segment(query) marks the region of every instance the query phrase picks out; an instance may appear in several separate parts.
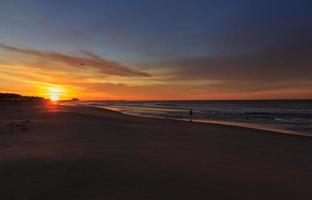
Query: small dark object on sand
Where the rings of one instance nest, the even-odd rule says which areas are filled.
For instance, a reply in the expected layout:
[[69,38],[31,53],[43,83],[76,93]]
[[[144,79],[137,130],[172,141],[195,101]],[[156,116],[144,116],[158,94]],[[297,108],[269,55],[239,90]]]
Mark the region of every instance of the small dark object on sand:
[[15,126],[15,124],[13,123],[9,123],[7,126],[7,127],[12,128],[16,127]]
[[30,123],[32,121],[30,120],[27,120],[23,121],[23,123]]
[[145,160],[144,156],[143,158],[142,156],[141,160]]
[[21,124],[14,124],[16,125],[12,126],[12,128],[23,128],[25,126]]
[[27,131],[28,129],[28,127],[22,127],[21,130],[23,131]]

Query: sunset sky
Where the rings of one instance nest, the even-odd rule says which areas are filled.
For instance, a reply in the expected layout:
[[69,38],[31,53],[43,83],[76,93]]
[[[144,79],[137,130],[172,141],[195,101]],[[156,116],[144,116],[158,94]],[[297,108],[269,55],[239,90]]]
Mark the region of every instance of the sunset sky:
[[10,92],[51,98],[55,95],[62,99],[77,97],[86,100],[91,99],[145,100],[158,99],[273,99],[312,98],[312,1],[307,0],[156,0],[6,0],[0,0],[0,92]]

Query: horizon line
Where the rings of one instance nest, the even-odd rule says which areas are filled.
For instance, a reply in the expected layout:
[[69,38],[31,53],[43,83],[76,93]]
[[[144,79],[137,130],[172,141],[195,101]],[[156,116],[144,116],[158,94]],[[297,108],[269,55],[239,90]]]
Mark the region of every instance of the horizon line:
[[292,101],[296,100],[305,101],[312,101],[312,99],[301,99],[297,98],[299,99],[166,99],[168,100],[164,99],[144,100],[107,100],[103,99],[91,100],[93,99],[87,100],[79,100],[82,101],[281,101],[279,100],[286,101]]

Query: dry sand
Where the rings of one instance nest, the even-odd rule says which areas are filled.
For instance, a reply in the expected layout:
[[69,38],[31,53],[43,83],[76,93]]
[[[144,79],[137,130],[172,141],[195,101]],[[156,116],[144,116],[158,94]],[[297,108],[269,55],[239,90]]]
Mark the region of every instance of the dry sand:
[[0,200],[24,199],[33,200],[63,200],[144,199],[166,200],[181,199],[287,199],[312,200],[312,139],[308,138],[278,134],[270,132],[230,126],[142,118],[129,116],[111,111],[82,107],[46,106],[7,104],[0,104]]

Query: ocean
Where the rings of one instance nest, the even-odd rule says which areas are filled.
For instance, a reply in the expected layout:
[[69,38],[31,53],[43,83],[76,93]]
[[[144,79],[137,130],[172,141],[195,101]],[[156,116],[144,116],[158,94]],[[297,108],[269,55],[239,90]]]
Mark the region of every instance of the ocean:
[[218,101],[208,100],[206,101],[94,101],[78,102],[80,104],[113,110],[130,115],[153,118],[164,118],[188,121],[216,123],[247,127],[269,130],[288,133],[301,134],[308,134],[312,136],[312,100],[223,100]]

